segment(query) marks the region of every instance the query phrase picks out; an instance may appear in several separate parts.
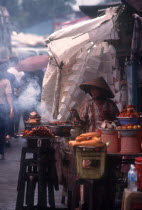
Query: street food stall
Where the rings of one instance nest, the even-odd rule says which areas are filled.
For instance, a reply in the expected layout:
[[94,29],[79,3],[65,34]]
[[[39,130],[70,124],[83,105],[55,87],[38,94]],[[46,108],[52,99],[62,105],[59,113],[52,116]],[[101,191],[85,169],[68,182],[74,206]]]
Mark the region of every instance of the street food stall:
[[[29,177],[33,177],[38,174],[36,167],[42,170],[41,174],[46,173],[46,177],[41,176],[44,181],[41,185],[41,192],[47,194],[43,189],[43,184],[45,188],[46,180],[47,184],[53,175],[54,179],[52,181],[52,186],[47,185],[48,187],[49,205],[55,208],[54,191],[59,189],[59,185],[63,185],[64,189],[62,197],[62,201],[64,204],[66,196],[68,196],[68,209],[76,208],[78,204],[76,194],[79,184],[81,191],[80,205],[84,205],[84,191],[82,187],[88,185],[92,190],[93,183],[89,182],[92,180],[101,180],[101,184],[105,187],[105,198],[103,201],[108,208],[114,208],[116,200],[115,200],[118,195],[122,197],[122,190],[127,184],[127,175],[129,164],[134,163],[136,157],[142,156],[141,140],[142,142],[141,133],[141,129],[139,113],[135,109],[133,105],[130,105],[121,111],[118,117],[119,126],[118,126],[113,122],[109,122],[106,120],[100,123],[100,126],[96,132],[82,133],[78,134],[74,140],[72,138],[72,130],[79,126],[76,121],[54,121],[42,122],[38,113],[34,112],[31,113],[27,122],[26,123],[26,129],[21,133],[27,142],[27,148],[22,148],[24,153],[33,153],[35,157],[33,158],[32,163],[34,165],[28,165],[26,175]],[[33,183],[32,193],[30,188],[26,189],[27,193],[31,193],[33,199],[34,195],[35,186],[39,182],[37,178]],[[53,171],[50,169],[54,174],[48,174],[44,168],[49,167],[50,160],[52,163]],[[93,190],[89,192],[91,197],[88,202],[89,208],[95,209],[91,202]],[[22,166],[24,160],[21,159],[20,173],[24,175]],[[33,205],[32,200],[27,200],[27,205]],[[39,167],[43,160],[44,164],[43,170]],[[41,161],[37,167],[36,163],[36,158]],[[43,203],[44,207],[48,204],[46,199]],[[18,183],[21,183],[21,175],[19,175],[19,179]],[[22,189],[18,186],[18,195]],[[39,205],[41,205],[40,200],[41,195],[39,192]],[[19,207],[19,203],[17,200],[17,210]],[[50,157],[45,154],[50,152]],[[26,179],[25,182],[33,182]],[[109,189],[109,194],[108,196],[107,189]],[[26,160],[27,162],[32,160]],[[32,171],[34,167],[34,173]]]
[[[49,36],[47,41],[50,57],[44,79],[42,94],[42,99],[41,116],[37,113],[32,113],[26,123],[26,127],[22,134],[27,141],[27,151],[34,153],[31,164],[37,168],[35,173],[38,178],[34,184],[39,184],[39,192],[38,205],[44,207],[47,205],[46,196],[46,185],[51,180],[52,186],[48,186],[49,192],[49,204],[52,208],[56,208],[54,197],[54,186],[57,191],[60,184],[64,186],[62,201],[64,203],[67,194],[68,202],[68,209],[85,208],[90,210],[101,209],[116,209],[120,209],[123,191],[127,186],[127,176],[129,165],[135,163],[135,157],[142,157],[142,148],[141,144],[142,140],[141,115],[135,102],[133,93],[134,83],[127,77],[131,51],[130,42],[132,38],[132,34],[133,24],[128,28],[121,22],[124,17],[132,23],[135,22],[130,12],[125,17],[126,8],[122,6],[116,9],[109,8],[104,15],[93,20],[89,20],[61,30]],[[87,131],[82,127],[82,121],[72,118],[70,110],[76,108],[78,112],[81,110],[81,105],[86,99],[91,101],[92,92],[84,93],[78,87],[87,80],[95,79],[100,76],[105,78],[111,90],[107,103],[114,96],[113,103],[117,105],[119,112],[115,112],[116,119],[112,120],[105,118],[99,122],[95,130]],[[21,163],[20,170],[24,170],[28,167],[28,171],[19,174],[25,174],[30,178],[31,172],[28,164],[25,169],[22,167],[25,160],[24,152],[21,157]],[[23,206],[23,200],[19,200],[17,195],[17,208]],[[18,196],[23,195],[23,190],[18,184]],[[121,33],[114,27],[114,22],[119,24],[117,29],[124,27]],[[27,200],[27,206],[34,205],[33,200]],[[19,175],[19,184],[21,180],[25,182],[28,180]],[[34,186],[32,192],[27,189],[27,193],[31,193],[34,198]],[[48,150],[50,157],[45,155],[44,149]],[[109,113],[109,117],[112,117],[114,106]],[[80,189],[80,197],[78,200],[78,185]],[[45,198],[42,206],[42,194]],[[53,173],[47,173],[50,168]],[[131,32],[127,37],[126,35],[129,30]],[[53,174],[55,175],[53,181],[51,178]],[[85,196],[89,192],[89,198]],[[130,85],[132,90],[128,90]],[[92,115],[88,115],[92,120]],[[86,127],[91,126],[86,123]],[[43,176],[44,172],[47,176]]]

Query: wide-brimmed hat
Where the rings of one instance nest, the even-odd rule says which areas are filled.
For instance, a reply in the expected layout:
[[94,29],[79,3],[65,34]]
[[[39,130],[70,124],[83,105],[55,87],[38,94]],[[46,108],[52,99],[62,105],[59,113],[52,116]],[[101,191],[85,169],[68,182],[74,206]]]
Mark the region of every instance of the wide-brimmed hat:
[[102,89],[104,92],[105,97],[108,98],[114,98],[114,95],[110,88],[106,82],[103,77],[99,77],[95,79],[90,81],[85,82],[80,85],[80,89],[81,89],[87,93],[91,93],[90,92],[91,87],[96,87]]

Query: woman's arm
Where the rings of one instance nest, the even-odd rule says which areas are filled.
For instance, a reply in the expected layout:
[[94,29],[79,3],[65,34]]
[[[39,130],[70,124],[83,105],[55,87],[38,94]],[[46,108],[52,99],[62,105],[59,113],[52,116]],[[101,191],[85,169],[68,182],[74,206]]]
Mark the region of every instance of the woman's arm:
[[9,117],[12,118],[14,115],[13,107],[12,102],[12,98],[11,94],[7,94],[7,99],[10,109]]
[[6,84],[5,88],[5,92],[8,104],[9,104],[10,110],[9,116],[11,119],[14,115],[13,107],[12,100],[12,90],[11,85],[9,80],[8,81],[7,79],[5,84]]

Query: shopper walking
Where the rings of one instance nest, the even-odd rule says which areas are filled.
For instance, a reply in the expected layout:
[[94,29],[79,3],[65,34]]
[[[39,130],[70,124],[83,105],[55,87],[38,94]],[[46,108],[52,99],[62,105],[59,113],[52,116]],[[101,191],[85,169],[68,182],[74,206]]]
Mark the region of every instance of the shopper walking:
[[[12,98],[12,90],[10,82],[8,79],[6,79],[3,73],[3,69],[7,67],[7,62],[2,62],[4,63],[0,63],[0,159],[4,159],[5,158],[4,155],[5,140],[6,136],[7,120],[9,116],[10,118],[11,119],[14,115],[13,111]],[[7,110],[7,103],[9,106],[9,110]]]

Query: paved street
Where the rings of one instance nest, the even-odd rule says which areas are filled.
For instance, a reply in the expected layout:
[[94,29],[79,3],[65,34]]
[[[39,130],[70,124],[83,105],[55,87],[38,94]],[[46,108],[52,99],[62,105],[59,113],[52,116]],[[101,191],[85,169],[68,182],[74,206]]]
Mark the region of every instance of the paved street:
[[[0,210],[14,210],[15,208],[16,199],[17,193],[16,189],[20,163],[20,159],[21,151],[22,146],[26,145],[26,143],[25,139],[19,138],[11,139],[11,146],[10,148],[6,148],[6,155],[5,153],[6,159],[4,160],[0,160]],[[60,185],[60,189],[59,191],[55,191],[55,194],[56,206],[63,208],[66,207],[60,203],[61,197],[61,192],[62,188]],[[35,195],[35,199],[36,201],[36,197]]]

